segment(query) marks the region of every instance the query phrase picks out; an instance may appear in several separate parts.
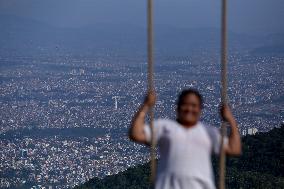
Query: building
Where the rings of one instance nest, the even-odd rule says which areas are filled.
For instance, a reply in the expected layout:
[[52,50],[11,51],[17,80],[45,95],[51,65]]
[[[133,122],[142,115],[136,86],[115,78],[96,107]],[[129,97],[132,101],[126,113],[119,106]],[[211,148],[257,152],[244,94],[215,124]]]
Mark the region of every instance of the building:
[[248,130],[248,134],[251,135],[255,135],[258,131],[258,129],[256,128],[249,128]]

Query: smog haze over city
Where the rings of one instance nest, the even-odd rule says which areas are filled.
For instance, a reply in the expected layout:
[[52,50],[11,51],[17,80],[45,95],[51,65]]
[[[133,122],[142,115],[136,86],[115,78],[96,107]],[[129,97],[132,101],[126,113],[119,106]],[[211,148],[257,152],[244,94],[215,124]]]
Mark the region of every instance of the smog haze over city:
[[[116,174],[129,168],[149,161],[149,151],[146,147],[130,142],[127,133],[132,117],[144,98],[147,87],[147,68],[146,1],[120,0],[64,0],[60,1],[50,0],[46,1],[30,0],[0,0],[0,131],[0,188],[20,188],[25,185],[30,186],[42,186],[54,188],[70,188],[85,182],[94,177],[102,178],[108,175]],[[258,132],[266,132],[284,123],[284,79],[283,75],[284,63],[284,2],[279,0],[228,1],[228,89],[229,101],[239,125],[239,130],[242,135],[252,135]],[[176,99],[178,94],[182,89],[192,87],[198,89],[205,98],[202,121],[220,128],[219,108],[220,100],[220,15],[221,1],[203,0],[155,0],[154,5],[155,83],[157,95],[157,102],[155,108],[155,116],[175,119]]]

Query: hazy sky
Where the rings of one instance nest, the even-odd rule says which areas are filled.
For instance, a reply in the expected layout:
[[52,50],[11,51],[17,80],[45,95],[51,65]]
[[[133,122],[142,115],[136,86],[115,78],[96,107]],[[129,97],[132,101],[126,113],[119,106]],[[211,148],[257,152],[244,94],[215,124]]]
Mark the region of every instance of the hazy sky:
[[[146,0],[0,0],[0,14],[7,14],[36,19],[56,26],[67,27],[80,27],[88,25],[94,25],[97,23],[118,23],[122,22],[128,24],[141,25],[145,25]],[[284,0],[228,0],[229,6],[229,28],[236,32],[255,33],[284,33]],[[162,24],[183,27],[219,27],[220,21],[220,4],[221,0],[154,0],[155,4],[155,24]]]

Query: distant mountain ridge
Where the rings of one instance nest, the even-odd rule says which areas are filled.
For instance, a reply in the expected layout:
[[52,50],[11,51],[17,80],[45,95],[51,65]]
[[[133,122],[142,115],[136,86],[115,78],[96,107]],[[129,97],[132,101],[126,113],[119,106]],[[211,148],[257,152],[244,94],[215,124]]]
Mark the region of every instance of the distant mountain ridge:
[[[284,124],[279,128],[275,128],[266,133],[258,133],[253,136],[246,136],[242,139],[243,143],[243,155],[239,158],[228,158],[227,163],[227,169],[226,182],[227,188],[234,189],[284,189],[284,166],[283,162],[284,154]],[[75,189],[123,189],[127,188],[132,189],[149,189],[149,163],[137,166],[129,169],[116,175],[108,176],[103,179],[94,178],[81,185],[74,188]],[[217,159],[213,157],[213,164],[215,172],[217,172]]]
[[[80,28],[63,28],[55,27],[39,21],[7,15],[0,15],[0,52],[16,53],[25,54],[30,54],[46,52],[52,53],[56,52],[63,53],[68,52],[75,53],[91,53],[103,49],[113,50],[115,51],[124,50],[128,52],[141,52],[146,53],[146,28],[139,26],[120,24],[110,24],[102,23],[91,26]],[[204,49],[208,51],[218,51],[220,44],[220,30],[215,28],[177,28],[161,25],[155,26],[155,48],[158,52],[187,54],[197,49]],[[229,32],[229,47],[240,49],[252,49],[264,46],[270,46],[284,44],[284,35],[282,34],[263,36],[251,36]]]

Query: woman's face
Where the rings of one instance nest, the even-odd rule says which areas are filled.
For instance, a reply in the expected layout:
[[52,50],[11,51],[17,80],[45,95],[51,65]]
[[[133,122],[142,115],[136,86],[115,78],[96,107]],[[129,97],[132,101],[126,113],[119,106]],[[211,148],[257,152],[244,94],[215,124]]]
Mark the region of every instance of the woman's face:
[[189,94],[184,97],[180,106],[177,111],[177,116],[179,121],[180,121],[184,124],[189,125],[193,125],[197,123],[200,117],[201,113],[201,106],[199,98],[194,94]]

